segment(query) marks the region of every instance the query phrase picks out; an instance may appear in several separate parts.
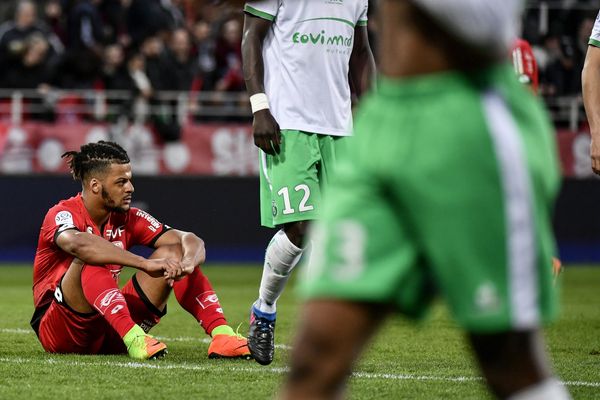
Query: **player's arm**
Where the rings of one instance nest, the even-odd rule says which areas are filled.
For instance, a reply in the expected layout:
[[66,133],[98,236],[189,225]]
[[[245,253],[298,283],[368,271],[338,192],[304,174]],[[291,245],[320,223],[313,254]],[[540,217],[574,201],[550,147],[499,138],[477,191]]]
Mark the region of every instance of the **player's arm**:
[[251,5],[246,5],[245,12],[242,45],[243,72],[247,90],[251,100],[253,115],[253,133],[255,145],[268,154],[274,155],[280,153],[280,127],[268,108],[268,100],[265,93],[264,80],[263,42],[273,22],[269,20],[270,16],[252,8]]
[[152,276],[158,277],[163,276],[167,279],[171,279],[176,278],[182,275],[183,271],[180,263],[174,260],[158,259],[149,260],[118,247],[101,237],[85,232],[81,232],[75,229],[69,229],[63,231],[58,234],[55,240],[55,244],[64,251],[72,255],[87,264],[94,265],[103,265],[112,264],[129,266],[143,271]]
[[155,242],[154,246],[157,248],[166,245],[180,245],[183,253],[181,263],[185,274],[191,273],[195,267],[204,263],[206,256],[204,241],[193,233],[172,229],[165,233]]
[[355,28],[354,43],[349,65],[350,77],[353,86],[358,98],[370,89],[375,79],[376,70],[375,61],[369,43],[367,25],[359,25]]
[[588,48],[582,73],[582,89],[584,104],[591,132],[591,152],[592,169],[596,174],[600,174],[600,48],[590,45]]

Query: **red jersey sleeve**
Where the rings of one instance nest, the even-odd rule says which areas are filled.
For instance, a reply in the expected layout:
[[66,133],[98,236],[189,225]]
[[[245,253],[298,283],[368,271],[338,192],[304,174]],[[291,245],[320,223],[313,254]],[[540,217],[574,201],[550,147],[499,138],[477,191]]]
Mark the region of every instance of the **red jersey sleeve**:
[[512,53],[512,58],[515,71],[519,79],[522,83],[530,85],[534,93],[537,93],[539,84],[538,67],[533,51],[529,43],[522,39],[518,39],[514,45]]
[[49,244],[54,244],[59,234],[67,230],[73,229],[84,232],[85,228],[83,223],[76,212],[68,207],[63,205],[57,205],[49,210],[45,217],[40,236],[43,241]]
[[128,239],[128,247],[136,245],[142,245],[152,247],[159,237],[172,228],[163,224],[148,213],[140,209],[131,207],[129,213],[126,229],[130,236]]

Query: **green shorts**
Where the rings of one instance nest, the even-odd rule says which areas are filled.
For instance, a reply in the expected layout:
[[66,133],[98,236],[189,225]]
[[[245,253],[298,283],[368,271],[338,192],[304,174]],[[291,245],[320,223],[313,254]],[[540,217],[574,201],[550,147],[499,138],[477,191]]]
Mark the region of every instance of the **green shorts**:
[[550,217],[559,182],[554,133],[542,107],[535,98],[519,86],[509,66],[501,66],[467,77],[453,72],[402,81],[381,80],[378,92],[364,102],[357,117],[355,135],[345,158],[338,163],[335,183],[329,188],[321,223],[314,227],[312,239],[315,249],[300,286],[301,293],[308,298],[332,298],[392,304],[409,316],[422,317],[436,293],[445,298],[454,317],[467,330],[480,333],[533,328],[555,317],[557,304],[551,273],[551,259],[555,251]]
[[349,138],[289,130],[281,130],[282,141],[280,155],[272,156],[260,151],[260,185],[261,225],[271,228],[285,223],[317,219],[321,208],[322,191],[330,182],[336,160],[345,147]]

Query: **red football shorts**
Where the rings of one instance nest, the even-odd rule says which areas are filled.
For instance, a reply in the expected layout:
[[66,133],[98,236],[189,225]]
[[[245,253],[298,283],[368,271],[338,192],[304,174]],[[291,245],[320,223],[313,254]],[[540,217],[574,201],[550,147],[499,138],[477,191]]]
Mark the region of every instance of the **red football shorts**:
[[[71,309],[62,299],[62,292],[59,284],[56,290],[54,299],[40,321],[38,333],[39,340],[46,351],[52,353],[101,354],[119,354],[127,352],[121,337],[117,333],[104,319],[99,313],[95,312],[88,314],[79,313]],[[134,275],[121,290],[126,301],[133,321],[140,326],[147,332],[160,321],[160,318],[166,314],[166,309],[161,312],[149,301],[141,289]]]

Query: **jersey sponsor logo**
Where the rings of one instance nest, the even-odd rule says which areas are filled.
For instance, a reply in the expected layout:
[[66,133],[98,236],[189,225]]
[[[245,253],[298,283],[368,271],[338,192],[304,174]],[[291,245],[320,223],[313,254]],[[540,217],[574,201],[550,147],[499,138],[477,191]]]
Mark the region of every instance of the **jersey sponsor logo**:
[[94,302],[94,306],[103,316],[113,305],[116,307],[121,306],[121,310],[124,307],[125,299],[121,292],[118,289],[114,288],[106,290],[96,298]]
[[196,297],[196,300],[200,305],[203,309],[206,309],[213,306],[218,307],[219,305],[219,301],[218,297],[214,291],[210,291],[202,294]]
[[74,225],[73,218],[72,214],[68,211],[60,211],[55,217],[55,222],[57,226],[62,225]]
[[324,29],[319,33],[309,33],[295,32],[292,36],[292,40],[294,44],[303,45],[315,45],[341,47],[351,48],[353,45],[353,36],[336,35],[332,36],[328,35]]
[[150,223],[148,227],[149,231],[156,232],[161,226],[160,222],[146,212],[142,210],[138,210],[136,214],[137,217],[140,217],[144,219]]
[[124,232],[125,232],[124,225],[123,225],[113,229],[108,229],[105,231],[105,235],[108,240],[113,240],[122,236],[123,236]]

